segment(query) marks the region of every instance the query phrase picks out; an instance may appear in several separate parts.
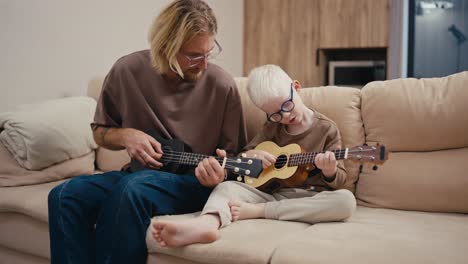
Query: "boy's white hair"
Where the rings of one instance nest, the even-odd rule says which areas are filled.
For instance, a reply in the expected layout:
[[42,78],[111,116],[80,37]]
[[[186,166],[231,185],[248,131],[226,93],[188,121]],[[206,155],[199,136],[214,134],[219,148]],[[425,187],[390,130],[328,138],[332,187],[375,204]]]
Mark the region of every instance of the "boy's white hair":
[[247,89],[249,95],[252,101],[257,107],[261,107],[273,99],[278,97],[283,98],[289,97],[292,80],[285,71],[283,71],[280,67],[276,65],[268,64],[253,69],[250,73],[248,78]]

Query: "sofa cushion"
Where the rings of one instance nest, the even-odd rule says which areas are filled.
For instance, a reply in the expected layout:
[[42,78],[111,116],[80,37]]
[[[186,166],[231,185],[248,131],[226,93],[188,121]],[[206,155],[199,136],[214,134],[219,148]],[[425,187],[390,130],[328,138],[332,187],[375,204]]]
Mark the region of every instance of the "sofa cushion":
[[117,170],[121,170],[123,166],[130,162],[130,158],[126,150],[121,150],[115,151],[100,147],[96,152],[96,165],[98,170],[105,172]]
[[65,181],[55,181],[55,182],[33,185],[14,187],[0,187],[0,212],[14,212],[29,216],[40,221],[47,223],[48,219],[48,194],[54,187]]
[[244,77],[234,78],[237,85],[241,99],[243,112],[245,121],[245,125],[247,132],[247,140],[249,141],[253,139],[256,135],[262,128],[266,120],[264,112],[254,105],[249,96],[247,90],[247,84],[248,78]]
[[72,97],[68,98],[55,99],[33,104],[19,106],[16,110],[0,114],[0,128],[4,128],[0,135],[0,140],[10,152],[19,164],[29,170],[39,170],[47,167],[53,164],[84,155],[93,151],[97,146],[94,141],[90,125],[92,121],[95,109],[96,103],[92,98],[86,97]]
[[[35,256],[39,256],[46,259],[50,258],[49,239],[48,224],[44,222],[19,213],[12,213],[0,212],[0,232],[3,236],[0,236],[0,247],[3,246],[13,249],[19,252],[27,253]],[[22,263],[21,261],[16,263]]]
[[362,90],[362,118],[365,125],[366,141],[370,143],[380,142],[385,144],[392,151],[431,151],[464,147],[468,147],[468,137],[466,132],[468,128],[468,116],[465,111],[468,100],[468,71],[446,77],[440,78],[416,79],[412,78],[373,82],[366,85]]
[[[150,253],[162,253],[197,262],[208,263],[250,263],[255,264],[268,263],[271,256],[277,247],[284,240],[291,236],[304,231],[309,224],[281,221],[258,219],[254,220],[246,220],[234,223],[227,228],[222,229],[220,234],[221,238],[216,242],[208,244],[195,244],[180,248],[172,249],[160,248],[151,236],[151,228],[148,228],[147,237],[147,246]],[[152,221],[158,218],[167,218],[175,220],[194,217],[197,214],[185,214],[187,215],[169,216],[162,216],[152,219]]]
[[42,258],[16,251],[17,250],[12,250],[8,248],[0,246],[0,254],[2,262],[3,263],[9,263],[14,264],[12,263],[31,264],[49,264],[51,260]]
[[468,212],[468,204],[464,203],[468,198],[468,180],[466,176],[468,155],[468,116],[466,112],[466,102],[468,102],[468,71],[442,78],[418,79],[403,79],[371,83],[362,88],[362,113],[366,134],[366,141],[370,144],[378,142],[386,145],[391,152],[388,160],[377,172],[372,172],[366,167],[361,175],[356,194],[360,204],[398,209],[449,212]]
[[362,171],[357,187],[358,204],[377,207],[411,210],[416,210],[436,212],[451,212],[468,213],[468,179],[467,175],[468,167],[468,148],[457,149],[428,152],[392,152],[388,161],[376,171],[366,167]]
[[88,174],[93,173],[94,169],[95,155],[94,151],[90,152],[79,157],[63,161],[63,162],[53,165],[41,170],[28,170],[20,166],[7,149],[0,142],[0,187],[7,187],[28,185],[37,184],[56,181],[83,174]]
[[[354,88],[331,86],[324,87],[308,88],[300,90],[300,94],[306,106],[315,109],[333,120],[337,125],[341,134],[343,143],[343,147],[354,147],[364,144],[364,130],[360,111],[361,103],[361,97],[359,89]],[[355,185],[358,180],[359,172],[359,164],[345,159],[345,166],[347,173],[347,180],[344,188],[355,191]]]
[[[468,248],[466,241],[468,234],[468,215],[437,213],[430,213],[369,208],[358,206],[357,211],[346,223],[320,223],[295,233],[286,238],[281,237],[282,243],[278,245],[271,259],[271,263],[302,263],[306,264],[323,263],[333,264],[354,263],[400,263],[404,264],[423,263],[448,263],[459,264],[466,263]],[[207,250],[205,254],[211,254]]]

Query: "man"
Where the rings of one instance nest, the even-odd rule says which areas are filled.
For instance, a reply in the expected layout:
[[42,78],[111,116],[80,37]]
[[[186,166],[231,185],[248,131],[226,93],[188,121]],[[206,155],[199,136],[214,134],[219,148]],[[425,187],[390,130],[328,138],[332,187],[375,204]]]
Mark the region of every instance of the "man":
[[[239,94],[233,79],[218,66],[208,63],[209,59],[221,51],[221,47],[215,38],[217,31],[217,22],[211,8],[201,0],[176,0],[164,9],[154,22],[149,35],[151,50],[136,52],[123,57],[116,62],[106,77],[96,111],[93,127],[95,141],[101,146],[111,149],[126,149],[130,157],[150,168],[158,169],[163,165],[160,160],[164,152],[159,142],[143,131],[154,130],[166,138],[178,138],[191,146],[194,153],[225,156],[224,148],[229,154],[236,154],[245,143],[246,138]],[[88,176],[78,176],[54,188],[49,195],[49,221],[51,245],[51,263],[145,263],[147,253],[145,241],[146,231],[152,216],[157,215],[189,213],[201,210],[213,187],[225,179],[225,171],[214,158],[202,160],[193,174],[181,175],[155,170],[144,170],[133,173],[116,171]]]

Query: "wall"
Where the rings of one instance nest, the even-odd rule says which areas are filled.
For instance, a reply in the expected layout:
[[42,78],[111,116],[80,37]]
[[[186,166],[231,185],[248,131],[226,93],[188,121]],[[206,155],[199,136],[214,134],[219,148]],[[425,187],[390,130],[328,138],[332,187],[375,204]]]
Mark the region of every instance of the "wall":
[[391,0],[389,38],[389,45],[387,59],[388,79],[407,78],[408,35],[408,10],[409,0]]
[[[153,19],[170,0],[140,0],[135,2],[122,0],[103,0],[99,1],[87,0],[74,1],[68,0],[0,0],[0,112],[11,110],[16,105],[65,96],[85,95],[88,81],[95,76],[104,76],[115,61],[121,56],[148,47],[146,38],[148,29]],[[225,49],[216,62],[234,76],[242,76],[243,14],[243,1],[217,0],[207,0],[217,15],[219,26],[218,40]]]

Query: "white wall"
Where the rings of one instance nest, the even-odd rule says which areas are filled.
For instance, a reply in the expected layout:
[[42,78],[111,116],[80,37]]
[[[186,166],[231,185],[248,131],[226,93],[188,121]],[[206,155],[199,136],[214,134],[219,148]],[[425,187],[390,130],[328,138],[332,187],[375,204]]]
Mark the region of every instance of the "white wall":
[[408,41],[408,0],[392,0],[391,5],[389,26],[389,47],[387,57],[388,76],[386,77],[389,79],[403,78],[407,77],[407,63]]
[[[147,48],[147,31],[153,19],[170,0],[140,0],[136,1],[120,0],[82,0],[78,1],[66,0],[0,0],[0,112],[7,111],[19,104],[66,96],[85,95],[88,81],[95,76],[104,76],[117,58],[130,52]],[[217,15],[219,27],[218,39],[225,50],[216,62],[234,76],[242,76],[243,42],[243,1],[219,0],[207,0]]]

